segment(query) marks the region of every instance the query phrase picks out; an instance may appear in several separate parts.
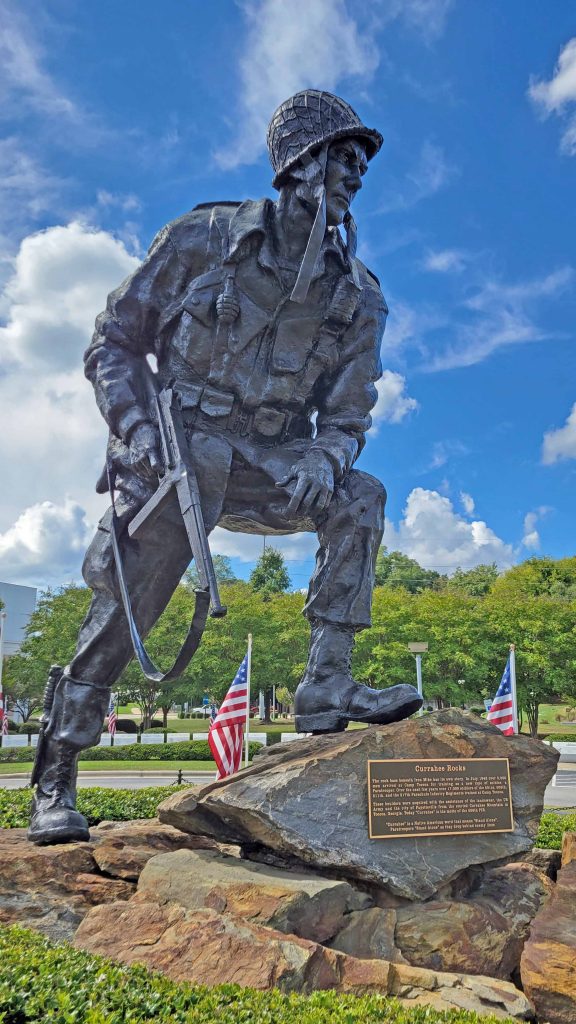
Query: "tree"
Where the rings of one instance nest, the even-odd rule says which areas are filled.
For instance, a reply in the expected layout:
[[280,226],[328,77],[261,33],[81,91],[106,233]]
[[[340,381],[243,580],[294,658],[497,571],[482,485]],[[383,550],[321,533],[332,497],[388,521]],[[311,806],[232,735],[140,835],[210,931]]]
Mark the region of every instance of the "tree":
[[499,575],[498,567],[494,562],[490,564],[482,564],[465,571],[460,568],[456,569],[452,577],[447,579],[446,586],[448,590],[467,594],[473,597],[483,597],[489,592]]
[[547,557],[533,557],[511,568],[498,579],[497,592],[502,595],[525,597],[531,596],[535,597],[546,596],[566,602],[576,600],[576,556],[557,560]]
[[425,589],[433,588],[437,589],[443,584],[444,578],[438,572],[422,568],[418,562],[399,551],[388,552],[386,547],[382,546],[377,554],[375,580],[376,586],[391,587],[402,587],[412,593],[417,593]]
[[524,594],[517,585],[517,577],[513,575],[512,584],[503,577],[496,584],[484,602],[487,630],[492,651],[492,685],[490,695],[495,693],[507,656],[508,645],[515,642],[518,706],[526,712],[531,735],[537,736],[540,704],[561,699],[573,700],[576,695],[576,601],[569,601],[545,594]]
[[[237,578],[232,569],[230,558],[221,554],[217,554],[212,557],[216,578],[219,584],[237,582]],[[200,577],[196,565],[193,563],[186,571],[184,577],[184,583],[193,590],[200,587]]]
[[3,682],[12,704],[22,712],[25,720],[42,706],[43,695],[50,667],[54,664],[66,665],[73,657],[79,628],[87,612],[91,596],[87,588],[72,584],[55,590],[48,589],[40,597],[36,608],[26,625],[24,639],[19,652],[6,660]]
[[259,559],[249,578],[249,582],[255,591],[268,595],[286,592],[291,586],[291,581],[282,554],[276,549],[272,547],[267,547]]

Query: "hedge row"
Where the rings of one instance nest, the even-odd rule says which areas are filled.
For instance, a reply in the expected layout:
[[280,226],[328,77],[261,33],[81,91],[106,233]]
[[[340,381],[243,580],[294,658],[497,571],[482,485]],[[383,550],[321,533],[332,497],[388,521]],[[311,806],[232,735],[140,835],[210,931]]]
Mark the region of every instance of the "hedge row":
[[[213,762],[213,755],[206,740],[155,744],[141,744],[137,743],[111,747],[95,747],[82,751],[81,761],[156,760],[164,761],[177,760],[204,761]],[[35,749],[31,747],[11,748],[0,748],[0,763],[28,763],[34,761]],[[250,742],[249,755],[251,759],[261,748],[260,743]]]
[[[168,796],[182,788],[176,784],[169,786],[150,786],[138,790],[114,789],[99,787],[82,788],[78,792],[77,805],[80,812],[86,816],[90,826],[94,826],[103,821],[131,821],[137,819],[152,818],[156,816],[158,805]],[[29,820],[32,791],[28,786],[14,790],[0,789],[0,828],[24,828],[28,826]]]
[[559,850],[562,845],[562,837],[564,832],[576,832],[576,812],[563,815],[551,812],[542,814],[540,822],[538,835],[536,845],[543,848]]
[[296,994],[284,995],[277,990],[262,992],[230,985],[211,988],[173,982],[140,966],[122,966],[62,944],[56,944],[34,932],[14,926],[0,929],[0,1021],[4,1024],[49,1021],[53,1024],[91,1023],[96,1024],[220,1024],[333,1024],[336,1020],[350,1024],[497,1024],[495,1016],[481,1016],[465,1010],[435,1011],[428,1007],[404,1007],[396,1000],[376,995],[356,997],[327,991],[317,992],[308,997]]
[[[78,793],[78,808],[88,819],[91,826],[105,820],[127,821],[139,818],[151,818],[156,816],[157,807],[166,797],[182,787],[175,785],[163,787],[148,787],[138,790],[113,789],[94,787],[80,789]],[[32,789],[26,787],[14,790],[0,789],[0,828],[25,828],[28,824]],[[560,850],[564,831],[576,831],[576,813],[561,815],[551,811],[542,815],[535,846]]]
[[576,731],[569,733],[554,733],[540,736],[540,738],[547,741],[555,743],[556,742],[569,742],[576,743]]

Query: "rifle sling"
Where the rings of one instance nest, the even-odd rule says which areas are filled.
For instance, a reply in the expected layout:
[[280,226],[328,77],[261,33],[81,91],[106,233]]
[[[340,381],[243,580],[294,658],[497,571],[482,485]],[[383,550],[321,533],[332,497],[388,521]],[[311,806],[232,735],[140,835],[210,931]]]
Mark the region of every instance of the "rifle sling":
[[122,528],[115,506],[114,494],[115,474],[109,465],[107,470],[112,512],[111,527],[111,537],[122,602],[128,625],[135,655],[146,678],[157,683],[163,683],[178,678],[185,670],[199,646],[205,628],[210,605],[210,596],[208,588],[195,590],[195,607],[193,617],[185,640],[171,668],[165,672],[160,671],[154,664],[146,650],[134,618],[126,580],[120,546]]

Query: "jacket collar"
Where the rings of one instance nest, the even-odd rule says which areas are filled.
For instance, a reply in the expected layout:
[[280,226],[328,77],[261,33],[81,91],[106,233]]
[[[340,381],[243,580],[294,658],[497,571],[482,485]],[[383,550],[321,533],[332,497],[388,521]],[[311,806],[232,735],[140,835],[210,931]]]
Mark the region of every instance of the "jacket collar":
[[[238,207],[231,219],[229,227],[228,250],[228,259],[234,262],[242,258],[242,248],[248,239],[256,238],[258,249],[258,262],[278,275],[279,270],[272,243],[273,235],[272,223],[274,215],[275,203],[267,197],[256,201],[247,200]],[[343,241],[337,228],[328,228],[313,275],[313,280],[324,274],[326,257],[330,255],[336,258],[344,272],[350,272]]]

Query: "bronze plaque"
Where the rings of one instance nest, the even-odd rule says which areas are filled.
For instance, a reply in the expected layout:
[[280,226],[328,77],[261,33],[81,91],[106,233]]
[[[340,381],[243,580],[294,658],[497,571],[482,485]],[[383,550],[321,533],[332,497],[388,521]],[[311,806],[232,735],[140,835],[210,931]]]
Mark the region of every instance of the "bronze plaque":
[[448,835],[514,831],[508,758],[451,759],[396,759],[368,761],[369,837],[374,839],[417,836]]

